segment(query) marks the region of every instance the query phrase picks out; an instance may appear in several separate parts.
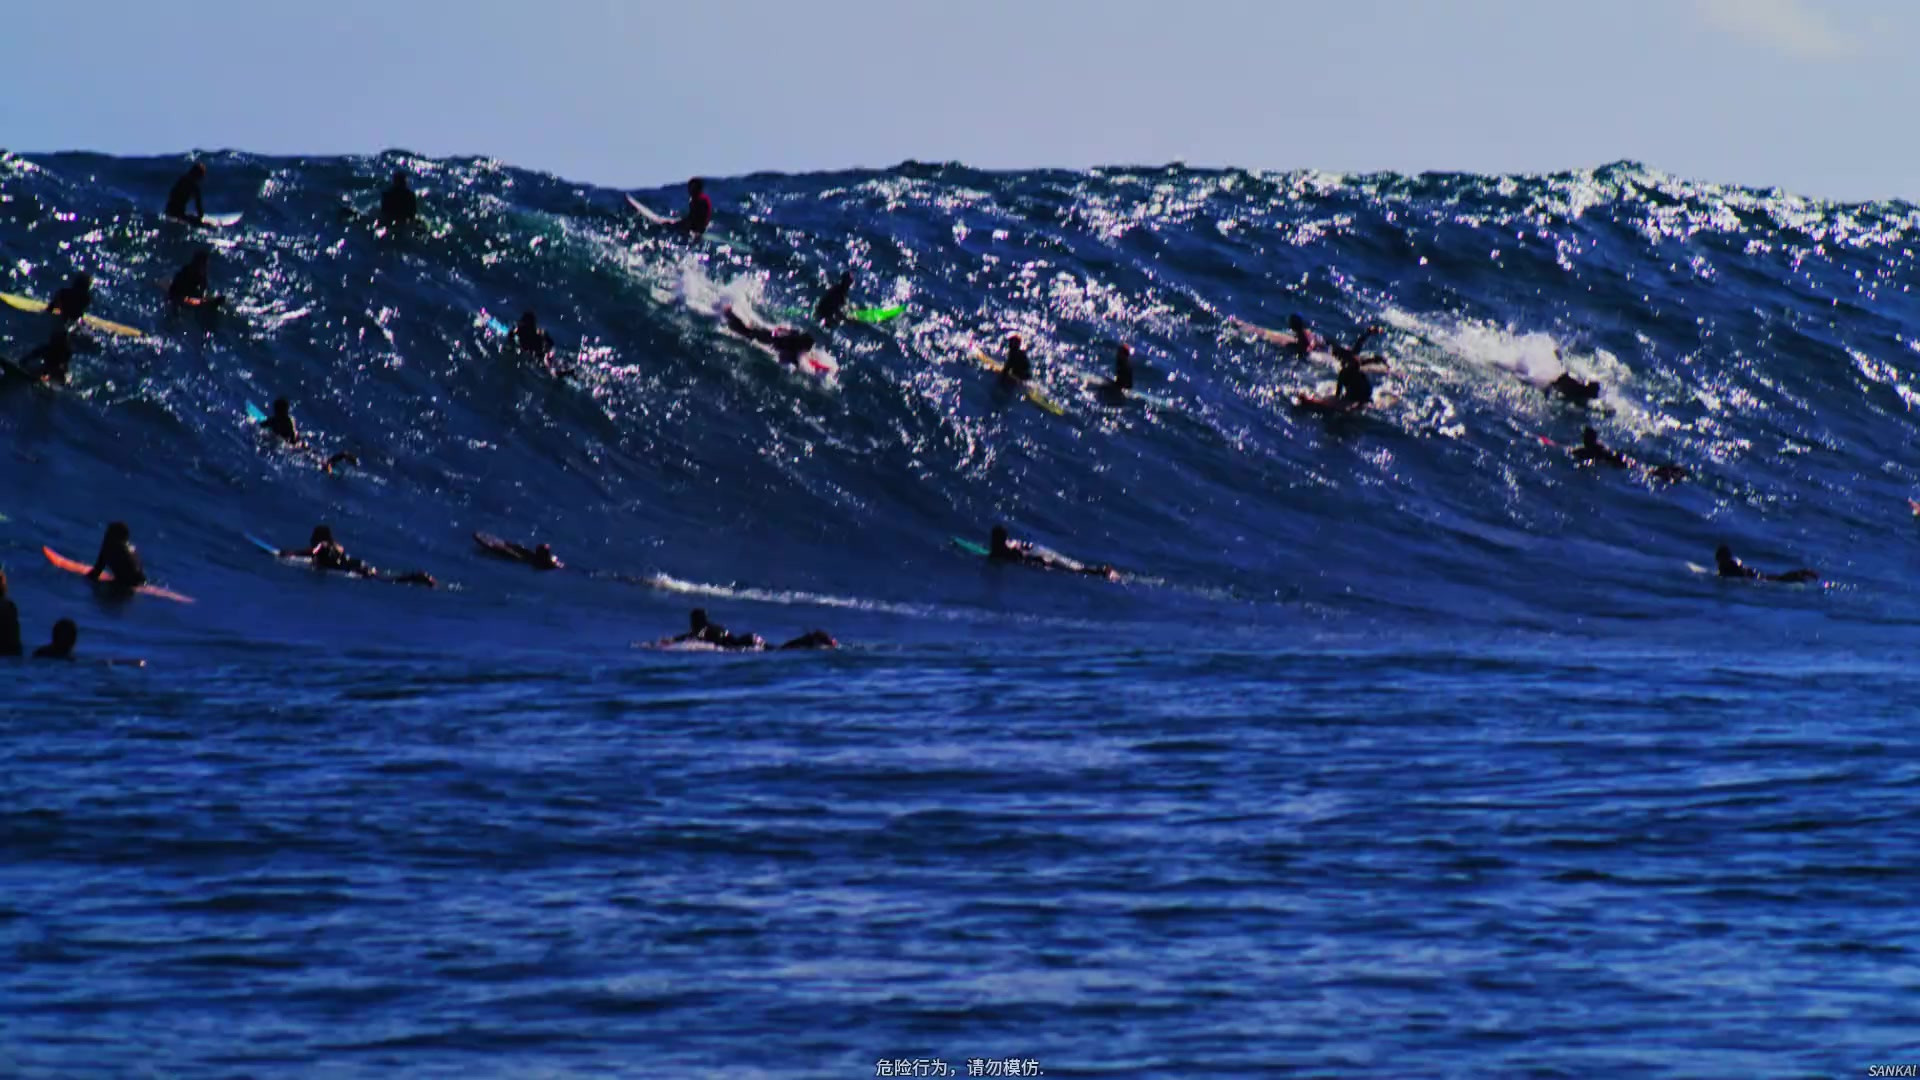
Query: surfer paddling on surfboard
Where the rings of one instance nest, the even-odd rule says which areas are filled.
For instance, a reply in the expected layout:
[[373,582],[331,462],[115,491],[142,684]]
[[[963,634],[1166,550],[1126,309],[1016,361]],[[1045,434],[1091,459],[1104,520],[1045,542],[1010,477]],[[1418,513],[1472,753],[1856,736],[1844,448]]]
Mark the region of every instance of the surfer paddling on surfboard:
[[798,368],[803,357],[815,347],[816,341],[811,334],[785,327],[770,329],[753,326],[737,315],[729,305],[722,310],[723,319],[730,330],[748,339],[772,347],[780,364]]
[[[704,608],[696,608],[690,612],[690,628],[688,632],[661,640],[662,645],[690,643],[701,643],[728,650],[749,651],[764,651],[773,648],[759,635],[750,633],[740,634],[730,633],[723,627],[710,621]],[[812,630],[779,646],[781,650],[838,648],[838,642],[824,630]]]
[[[301,435],[291,414],[290,401],[285,398],[278,398],[273,403],[273,413],[259,423],[291,449],[307,449],[310,445]],[[359,465],[359,460],[355,454],[343,451],[333,454],[322,466],[323,472],[332,473],[337,465],[344,464]]]
[[1733,554],[1729,546],[1722,543],[1715,552],[1718,577],[1785,583],[1797,583],[1816,582],[1821,579],[1815,570],[1805,568],[1781,574],[1768,574],[1744,565]]
[[542,543],[530,549],[521,544],[503,540],[485,533],[475,532],[473,537],[477,545],[483,550],[497,557],[525,564],[539,570],[563,569],[564,565],[554,554],[549,544]]
[[[206,164],[196,161],[191,167],[172,187],[165,208],[166,216],[203,225],[205,218],[201,186],[207,172]],[[187,211],[187,204],[190,199],[195,209],[191,215]]]
[[304,549],[279,551],[279,557],[309,560],[314,570],[344,573],[355,576],[401,584],[420,585],[431,588],[438,584],[431,575],[421,570],[397,575],[387,575],[361,560],[347,554],[343,546],[336,541],[328,525],[322,524],[315,527],[310,536],[309,546]]
[[1041,548],[1030,541],[1011,540],[1004,525],[996,525],[992,528],[987,556],[989,561],[1071,571],[1112,580],[1119,580],[1118,571],[1108,564],[1083,565]]

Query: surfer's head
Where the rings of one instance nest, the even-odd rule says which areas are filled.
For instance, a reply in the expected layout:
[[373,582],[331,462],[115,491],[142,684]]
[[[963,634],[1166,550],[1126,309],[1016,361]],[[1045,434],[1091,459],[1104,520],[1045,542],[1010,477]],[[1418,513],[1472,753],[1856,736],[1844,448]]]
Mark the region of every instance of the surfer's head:
[[1132,351],[1129,345],[1125,344],[1120,344],[1117,349],[1115,357],[1116,365],[1124,367],[1130,365],[1132,355]]
[[550,545],[543,543],[536,546],[533,553],[536,561],[543,565],[553,566],[556,562]]
[[55,622],[52,633],[52,643],[56,651],[63,655],[70,654],[77,644],[78,632],[77,624],[71,618],[63,618]]
[[324,544],[331,545],[335,542],[330,526],[325,524],[315,525],[310,536],[309,546],[316,546]]
[[1307,330],[1307,325],[1303,317],[1296,313],[1290,315],[1288,319],[1289,328],[1297,335],[1304,335]]
[[1021,335],[1017,333],[1013,333],[1008,335],[1005,342],[1007,350],[1020,350],[1024,347]]
[[996,551],[1004,550],[1009,544],[1009,535],[1004,525],[997,524],[991,529],[990,544],[991,550]]
[[843,272],[839,280],[839,284],[844,287],[849,287],[855,282],[855,277],[852,271],[848,270]]
[[283,417],[289,415],[290,411],[290,401],[283,397],[275,399],[272,405],[274,411],[274,415]]
[[700,178],[696,177],[690,179],[687,185],[687,189],[690,196],[698,196],[704,191],[704,181]]
[[408,176],[404,170],[395,170],[392,177],[393,183],[396,188],[405,189],[408,185]]
[[707,613],[704,608],[694,608],[690,613],[690,628],[693,632],[697,633],[705,629],[710,625]]
[[117,543],[122,544],[130,541],[130,528],[125,522],[113,522],[108,525],[105,538],[108,543],[113,544]]
[[1729,545],[1721,544],[1716,550],[1715,555],[1716,561],[1723,565],[1730,563],[1734,561],[1734,557]]
[[532,310],[527,310],[522,313],[519,320],[521,326],[529,328],[533,328],[537,326],[537,318],[536,313]]
[[195,162],[189,171],[192,175],[198,178],[202,178],[206,176],[208,170],[204,162]]
[[1598,436],[1596,430],[1590,426],[1585,426],[1582,431],[1582,442],[1584,446],[1591,447],[1598,445]]

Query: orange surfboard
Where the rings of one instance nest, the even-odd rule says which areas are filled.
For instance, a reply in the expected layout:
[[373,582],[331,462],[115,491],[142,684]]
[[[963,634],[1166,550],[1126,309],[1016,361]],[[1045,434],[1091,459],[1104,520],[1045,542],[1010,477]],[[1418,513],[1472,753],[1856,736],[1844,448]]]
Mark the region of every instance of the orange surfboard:
[[[64,557],[48,547],[43,546],[42,551],[49,562],[57,568],[72,573],[84,575],[91,570],[90,566]],[[135,591],[140,594],[183,603],[194,603],[193,598],[156,585],[147,584],[138,587]],[[100,580],[104,583],[111,583],[111,574],[103,574]]]

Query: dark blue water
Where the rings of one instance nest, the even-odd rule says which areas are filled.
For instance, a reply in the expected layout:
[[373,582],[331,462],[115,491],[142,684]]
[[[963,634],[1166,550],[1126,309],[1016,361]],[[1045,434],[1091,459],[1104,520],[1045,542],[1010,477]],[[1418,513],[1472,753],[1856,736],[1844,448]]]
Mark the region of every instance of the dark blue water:
[[[633,229],[620,194],[474,160],[212,158],[207,209],[244,211],[240,228],[197,234],[154,213],[181,159],[0,158],[0,290],[44,298],[76,268],[96,275],[95,314],[152,331],[84,350],[67,391],[0,386],[0,548],[30,642],[73,616],[85,657],[145,657],[148,667],[15,665],[0,719],[0,1075],[874,1076],[880,1060],[1037,1061],[1048,1076],[1594,1076],[1862,1075],[1871,1063],[1920,1060],[1920,938],[1909,912],[1920,860],[1913,522],[1917,210],[1695,184],[1631,165],[1545,177],[1277,175],[1176,169],[994,174],[950,166],[714,182],[720,224],[701,245]],[[1332,334],[1383,323],[1389,403],[1368,420],[1327,422],[1288,407],[1332,374],[1226,330],[1227,315],[1277,327],[1296,310]],[[861,274],[855,305],[907,302],[905,319],[833,334],[834,383],[797,378],[715,326],[723,299],[764,314],[805,306],[843,265]],[[109,519],[129,521],[153,577],[199,601],[107,603],[39,557],[41,544],[87,558]],[[824,626],[849,646],[836,654],[723,655],[633,648],[683,626],[691,605],[776,640]],[[294,546],[321,520],[369,562],[438,575],[439,591],[313,576],[251,548],[244,532]],[[1130,573],[1125,583],[981,564],[947,543],[992,524]],[[244,403],[287,396],[316,446],[357,450],[363,467],[330,477],[247,429]],[[966,352],[1021,331],[1064,418],[998,394]],[[477,325],[534,306],[582,375],[558,385]],[[364,209],[398,163],[417,173],[428,224],[391,238],[338,212],[343,195]],[[168,314],[160,282],[209,239],[226,317]],[[1586,422],[1635,457],[1689,466],[1688,483],[1572,466],[1562,449]],[[1728,584],[1695,572],[1721,541],[1763,568],[1817,567],[1823,587]],[[474,553],[472,530],[553,543],[570,569],[545,576]],[[1155,402],[1112,405],[1081,384],[1127,340]],[[1608,387],[1590,416],[1536,389],[1564,368]],[[17,356],[46,333],[42,318],[0,309],[0,353]]]

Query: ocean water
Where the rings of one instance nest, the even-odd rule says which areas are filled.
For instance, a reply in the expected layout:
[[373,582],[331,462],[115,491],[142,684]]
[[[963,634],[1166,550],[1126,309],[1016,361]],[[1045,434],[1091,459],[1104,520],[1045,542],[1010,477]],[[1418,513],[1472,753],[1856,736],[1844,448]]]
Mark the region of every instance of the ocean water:
[[[0,725],[0,1076],[841,1076],[1040,1073],[1050,1076],[1816,1076],[1920,1059],[1920,939],[1908,910],[1920,860],[1913,520],[1917,210],[1698,183],[1630,163],[1540,177],[1284,174],[1168,168],[990,174],[954,165],[711,181],[719,222],[700,244],[637,227],[620,194],[483,160],[273,157],[212,155],[207,209],[245,214],[239,227],[200,233],[156,214],[184,158],[0,157],[0,290],[45,298],[77,268],[96,276],[95,314],[149,332],[85,344],[65,391],[0,384],[0,548],[30,646],[72,616],[84,658],[145,658],[147,666],[11,664]],[[1338,338],[1379,323],[1389,406],[1332,421],[1289,406],[1333,373],[1231,330],[1229,317],[1277,328],[1295,311]],[[717,326],[721,304],[792,323],[842,267],[856,270],[855,306],[906,303],[907,316],[825,336],[837,379],[800,378]],[[113,519],[130,522],[152,577],[198,602],[108,601],[44,561],[41,545],[84,559]],[[437,591],[317,576],[254,549],[246,534],[293,547],[320,521],[377,566],[432,571]],[[825,627],[844,650],[739,655],[646,648],[696,607],[775,641]],[[998,523],[1124,580],[983,565],[950,543]],[[363,463],[331,477],[249,429],[245,408],[284,395],[317,448],[355,450]],[[969,351],[1023,333],[1061,417],[997,391]],[[202,245],[233,311],[212,319],[167,312],[163,282]],[[578,375],[558,383],[484,329],[533,307]],[[414,173],[427,222],[389,237],[358,217],[396,166]],[[1634,458],[1691,469],[1679,485],[1569,460],[1584,423]],[[1818,568],[1818,587],[1725,582],[1700,572],[1721,542],[1763,569]],[[480,556],[472,531],[552,543],[569,568],[547,575]],[[1151,400],[1115,404],[1086,386],[1124,340]],[[18,357],[46,334],[45,318],[0,308],[0,354]],[[1538,387],[1565,370],[1606,386],[1592,412],[1551,401]],[[638,193],[662,212],[681,202],[672,186]]]

